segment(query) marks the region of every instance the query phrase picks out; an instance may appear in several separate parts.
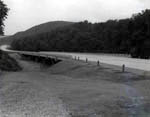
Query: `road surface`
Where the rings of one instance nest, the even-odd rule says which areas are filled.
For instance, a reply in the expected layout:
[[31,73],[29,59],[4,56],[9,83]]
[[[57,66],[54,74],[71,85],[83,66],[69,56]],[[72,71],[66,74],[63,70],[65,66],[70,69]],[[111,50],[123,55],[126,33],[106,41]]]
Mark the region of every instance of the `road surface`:
[[[145,60],[147,59],[138,59],[122,56],[115,56],[108,54],[100,54],[84,53],[77,53],[61,52],[34,52],[34,54],[43,55],[51,55],[53,56],[58,55],[62,57],[63,56],[71,56],[73,58],[78,58],[79,56],[80,60],[86,60],[87,57],[88,61],[92,61],[97,62],[98,60],[102,63],[110,64],[113,65],[122,66],[124,64],[126,67],[131,68],[147,71],[150,71],[150,61],[149,59]],[[6,45],[4,45],[0,47],[0,49],[5,51],[12,52],[18,52],[18,51],[9,50],[7,48],[8,46]],[[23,52],[24,54],[24,51],[20,51],[19,50],[19,53]]]
[[98,60],[102,63],[110,64],[113,65],[122,66],[124,64],[126,67],[131,68],[142,70],[146,71],[150,71],[150,60],[141,59],[137,59],[123,56],[122,57],[120,56],[115,56],[107,54],[103,55],[105,54],[99,54],[83,53],[67,53],[63,52],[65,53],[51,52],[42,52],[40,53],[51,54],[56,54],[54,53],[58,54],[67,55],[71,55],[74,59],[75,57],[78,58],[79,56],[80,60],[86,60],[86,57],[89,61],[93,61],[97,62]]

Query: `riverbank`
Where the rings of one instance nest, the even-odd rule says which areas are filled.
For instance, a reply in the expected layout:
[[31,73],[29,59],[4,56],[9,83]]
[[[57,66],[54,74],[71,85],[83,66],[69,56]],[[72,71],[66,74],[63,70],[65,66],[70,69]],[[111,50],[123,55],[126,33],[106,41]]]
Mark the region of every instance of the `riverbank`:
[[102,117],[100,116],[109,117],[117,117],[115,116],[124,117],[130,116],[143,117],[148,117],[150,112],[149,108],[150,106],[150,84],[149,86],[150,80],[149,76],[145,75],[146,76],[128,72],[123,73],[113,67],[114,66],[110,67],[104,64],[100,66],[97,66],[93,64],[79,61],[71,61],[73,60],[63,61],[50,67],[42,65],[37,63],[26,61],[20,60],[18,59],[19,64],[23,67],[23,70],[19,72],[15,72],[3,73],[0,80],[0,100],[1,98],[0,107],[0,115],[5,116],[12,117],[12,115],[16,117],[24,117],[28,116],[45,117],[65,117],[69,116],[76,117]]

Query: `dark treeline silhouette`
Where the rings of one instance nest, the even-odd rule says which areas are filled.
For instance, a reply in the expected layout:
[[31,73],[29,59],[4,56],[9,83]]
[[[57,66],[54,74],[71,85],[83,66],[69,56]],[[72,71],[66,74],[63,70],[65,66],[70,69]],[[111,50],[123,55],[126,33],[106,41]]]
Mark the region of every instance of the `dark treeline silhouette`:
[[[10,57],[7,53],[0,50],[0,71],[16,71],[21,70],[21,68],[14,58]],[[0,35],[3,35],[4,33],[4,21],[7,17],[8,10],[7,6],[3,3],[4,2],[0,0]]]
[[0,35],[3,35],[4,33],[4,21],[7,17],[8,10],[9,10],[6,5],[7,4],[2,3],[4,2],[0,0]]
[[106,22],[92,24],[87,21],[72,24],[72,25],[62,27],[51,31],[52,32],[47,32],[35,35],[23,37],[19,39],[15,39],[12,43],[12,48],[17,50],[38,51],[56,51],[77,52],[95,52],[116,53],[131,54],[132,57],[141,58],[149,58],[150,56],[150,10],[145,10],[140,13],[136,14],[135,14],[130,18],[126,19],[116,20],[110,20]]

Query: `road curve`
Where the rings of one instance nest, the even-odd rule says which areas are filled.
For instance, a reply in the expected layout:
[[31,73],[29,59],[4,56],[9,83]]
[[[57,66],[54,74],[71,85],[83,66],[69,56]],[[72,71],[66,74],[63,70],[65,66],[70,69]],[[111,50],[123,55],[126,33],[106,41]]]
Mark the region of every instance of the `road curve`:
[[102,63],[110,64],[113,65],[122,66],[124,64],[126,67],[131,68],[147,71],[150,71],[150,61],[149,59],[145,60],[147,59],[138,59],[127,57],[115,56],[107,54],[102,54],[86,53],[78,53],[62,52],[31,52],[33,53],[29,52],[21,51],[17,51],[6,49],[10,46],[6,45],[4,45],[0,47],[1,50],[8,52],[23,53],[21,54],[26,53],[41,55],[52,56],[56,56],[64,58],[69,58],[67,59],[76,58],[74,57],[78,58],[79,56],[80,60],[86,60],[87,57],[88,61],[90,61],[97,62],[98,60]]

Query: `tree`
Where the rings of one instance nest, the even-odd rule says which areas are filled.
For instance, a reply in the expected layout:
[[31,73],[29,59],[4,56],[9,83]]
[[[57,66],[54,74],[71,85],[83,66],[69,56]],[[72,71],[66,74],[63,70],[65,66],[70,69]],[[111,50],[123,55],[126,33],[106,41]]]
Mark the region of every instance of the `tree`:
[[4,21],[7,17],[8,11],[9,10],[6,5],[7,4],[2,3],[4,2],[0,0],[0,35],[3,35],[4,33]]
[[150,58],[150,10],[145,10],[140,13],[134,15],[130,18],[118,20],[108,20],[107,22],[97,23],[93,24],[87,21],[79,22],[78,23],[74,23],[65,27],[58,28],[52,31],[35,35],[31,35],[26,38],[25,39],[26,36],[22,37],[18,36],[18,40],[17,41],[16,36],[13,36],[14,40],[11,46],[15,49],[19,48],[20,50],[39,51],[53,51],[84,52],[97,52],[118,53],[131,54],[132,57],[139,58]]

